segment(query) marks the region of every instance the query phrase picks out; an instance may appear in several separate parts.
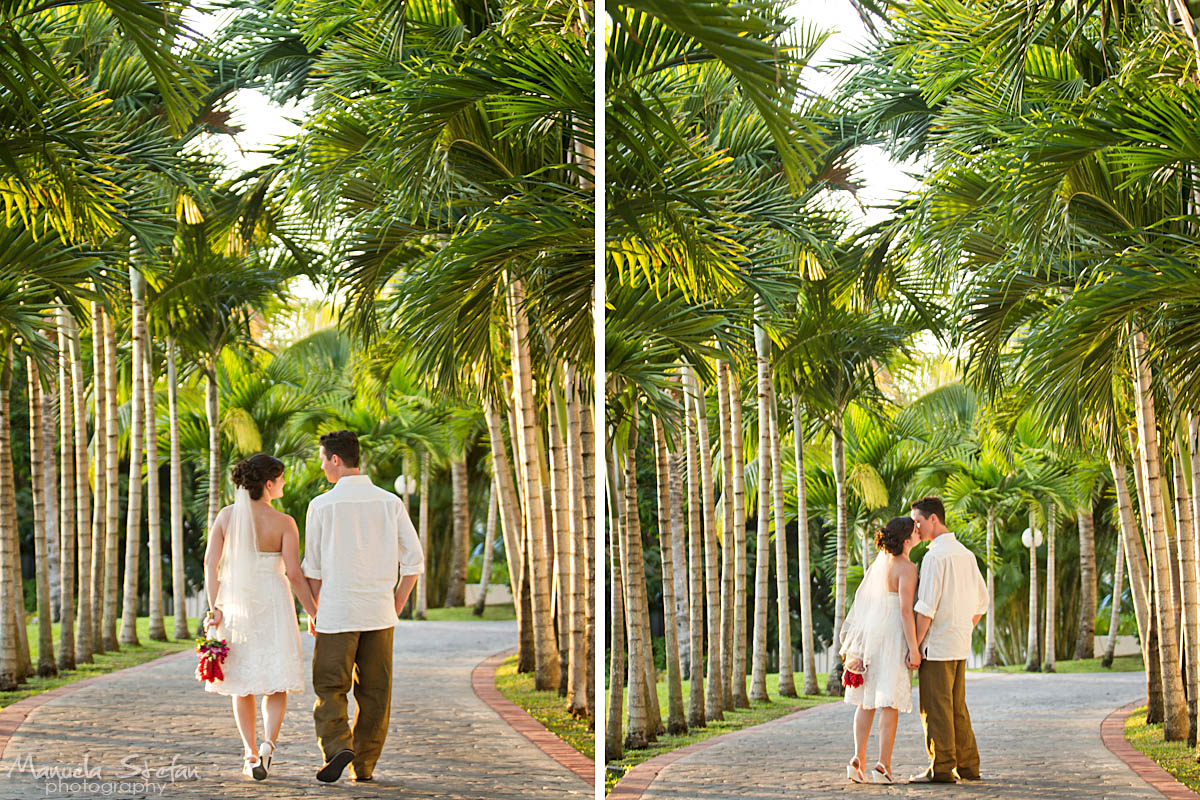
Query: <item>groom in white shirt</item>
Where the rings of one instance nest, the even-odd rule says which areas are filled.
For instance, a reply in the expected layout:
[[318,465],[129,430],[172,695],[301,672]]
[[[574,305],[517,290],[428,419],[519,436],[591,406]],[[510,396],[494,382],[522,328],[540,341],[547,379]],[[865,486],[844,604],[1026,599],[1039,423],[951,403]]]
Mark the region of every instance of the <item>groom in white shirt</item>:
[[[420,542],[401,498],[376,486],[359,469],[360,448],[356,434],[345,430],[321,435],[321,466],[334,488],[312,500],[307,511],[303,571],[318,602],[317,617],[308,624],[316,639],[312,666],[313,688],[317,697],[314,709],[316,734],[326,763],[316,775],[324,783],[338,780],[347,765],[352,764],[355,781],[370,781],[387,734],[391,703],[393,631],[399,615],[425,566]],[[357,710],[353,731],[349,725],[347,695],[353,689]]]
[[916,603],[916,637],[921,656],[918,669],[920,707],[930,765],[926,772],[911,777],[910,782],[954,783],[958,780],[980,780],[980,759],[965,699],[966,662],[970,654],[973,629],[988,608],[986,585],[974,555],[944,525],[945,509],[939,497],[926,497],[911,503],[911,516],[922,540],[931,542],[921,564]]

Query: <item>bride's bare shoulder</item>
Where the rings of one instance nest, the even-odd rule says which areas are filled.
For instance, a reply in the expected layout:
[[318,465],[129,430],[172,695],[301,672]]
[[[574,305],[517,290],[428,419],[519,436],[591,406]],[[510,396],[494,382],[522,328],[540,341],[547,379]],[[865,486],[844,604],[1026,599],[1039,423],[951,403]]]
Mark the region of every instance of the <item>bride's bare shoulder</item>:
[[286,529],[296,529],[296,524],[294,518],[290,515],[275,508],[271,508],[271,519],[273,523],[277,524]]

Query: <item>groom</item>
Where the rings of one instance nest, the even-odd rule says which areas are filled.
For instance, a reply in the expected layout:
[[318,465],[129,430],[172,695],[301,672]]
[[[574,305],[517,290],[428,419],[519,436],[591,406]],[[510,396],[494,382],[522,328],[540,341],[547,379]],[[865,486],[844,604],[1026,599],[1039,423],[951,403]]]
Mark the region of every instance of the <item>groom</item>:
[[988,601],[987,589],[974,554],[956,539],[944,524],[945,510],[940,498],[930,496],[911,503],[911,515],[921,539],[930,543],[921,565],[916,604],[916,637],[921,658],[918,669],[920,709],[931,766],[924,772],[911,778],[911,782],[955,783],[957,779],[980,780],[980,759],[965,699],[966,660],[971,652],[972,631],[987,609]]
[[[315,640],[312,668],[313,687],[317,697],[314,709],[315,730],[325,763],[315,777],[325,783],[335,782],[352,762],[355,781],[370,781],[386,737],[391,702],[393,629],[425,563],[422,548],[401,498],[374,485],[359,469],[360,450],[357,435],[344,429],[320,437],[321,466],[333,489],[313,499],[308,508],[302,569],[319,604],[316,619],[308,623]],[[349,726],[347,695],[352,688],[358,710],[353,728]]]

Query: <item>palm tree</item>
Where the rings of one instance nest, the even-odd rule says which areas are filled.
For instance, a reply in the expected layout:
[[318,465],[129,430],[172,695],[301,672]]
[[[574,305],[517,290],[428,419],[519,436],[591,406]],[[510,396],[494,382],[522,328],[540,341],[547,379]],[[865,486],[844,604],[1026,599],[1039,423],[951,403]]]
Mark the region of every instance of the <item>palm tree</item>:
[[77,618],[75,624],[75,655],[77,663],[91,663],[93,659],[95,632],[94,614],[95,610],[93,568],[96,563],[91,489],[89,469],[86,388],[84,380],[79,328],[74,317],[69,314],[64,317],[67,328],[68,356],[70,363],[72,393],[70,397],[60,396],[60,402],[73,404],[74,438],[74,483],[78,568],[76,572],[78,583]]
[[46,519],[45,498],[46,490],[42,460],[44,449],[42,440],[44,405],[40,374],[35,360],[29,356],[26,361],[27,368],[30,429],[30,468],[33,510],[38,630],[38,655],[37,674],[42,677],[57,675],[54,653],[50,608],[49,570],[46,546]]
[[[73,497],[75,480],[74,470],[76,451],[73,440],[77,428],[73,418],[75,406],[66,399],[73,397],[72,374],[69,351],[69,313],[64,309],[58,313],[58,376],[60,403],[60,460],[61,470],[60,493],[60,555],[62,560],[60,571],[63,587],[58,666],[60,670],[73,670],[76,666],[74,619],[75,609],[77,508]],[[80,592],[80,603],[85,598]]]
[[131,382],[129,438],[129,478],[127,500],[124,580],[121,629],[119,640],[121,644],[139,645],[137,630],[139,558],[141,541],[142,485],[141,481],[145,391],[144,385],[144,283],[139,269],[131,264],[129,273],[131,300]]

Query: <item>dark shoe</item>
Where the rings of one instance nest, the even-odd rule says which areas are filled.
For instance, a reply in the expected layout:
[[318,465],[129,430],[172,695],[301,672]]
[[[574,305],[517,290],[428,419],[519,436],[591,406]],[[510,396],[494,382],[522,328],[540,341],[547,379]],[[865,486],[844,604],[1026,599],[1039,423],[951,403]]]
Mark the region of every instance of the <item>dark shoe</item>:
[[337,781],[345,768],[354,758],[354,752],[348,749],[343,749],[337,753],[317,772],[316,776],[317,780],[328,783]]

